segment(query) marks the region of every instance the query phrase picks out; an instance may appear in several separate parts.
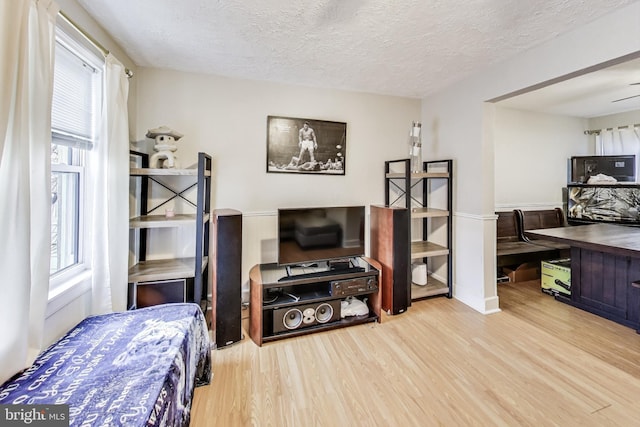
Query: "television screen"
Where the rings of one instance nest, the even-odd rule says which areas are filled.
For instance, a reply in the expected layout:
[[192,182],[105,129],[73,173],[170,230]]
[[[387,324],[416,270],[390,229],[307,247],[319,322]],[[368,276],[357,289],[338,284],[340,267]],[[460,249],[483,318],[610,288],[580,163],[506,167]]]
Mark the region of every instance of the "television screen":
[[278,209],[278,265],[306,265],[325,260],[363,256],[365,251],[365,206],[354,206],[350,207],[326,207]]

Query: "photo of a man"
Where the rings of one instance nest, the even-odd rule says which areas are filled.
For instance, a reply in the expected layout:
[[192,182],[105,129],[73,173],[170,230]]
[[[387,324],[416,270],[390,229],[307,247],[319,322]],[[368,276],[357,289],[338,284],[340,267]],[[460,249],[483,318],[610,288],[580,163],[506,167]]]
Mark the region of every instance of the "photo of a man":
[[310,161],[315,162],[314,154],[314,150],[318,148],[316,137],[313,129],[309,125],[309,123],[305,121],[303,125],[299,132],[299,142],[300,152],[298,158],[302,159],[305,151],[309,152]]
[[345,175],[346,123],[295,118],[268,116],[267,159],[267,172],[302,173]]

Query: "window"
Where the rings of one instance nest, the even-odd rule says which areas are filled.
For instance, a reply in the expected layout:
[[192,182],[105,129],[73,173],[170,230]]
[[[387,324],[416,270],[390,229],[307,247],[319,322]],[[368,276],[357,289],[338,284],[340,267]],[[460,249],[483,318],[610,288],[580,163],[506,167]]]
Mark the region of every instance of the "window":
[[51,152],[51,245],[50,290],[55,288],[89,266],[85,263],[88,253],[88,246],[83,243],[89,239],[90,235],[85,218],[87,214],[85,192],[85,187],[87,179],[86,160],[88,153],[96,142],[98,114],[102,95],[102,72],[103,60],[59,28],[56,34],[54,81],[51,123],[52,129]]

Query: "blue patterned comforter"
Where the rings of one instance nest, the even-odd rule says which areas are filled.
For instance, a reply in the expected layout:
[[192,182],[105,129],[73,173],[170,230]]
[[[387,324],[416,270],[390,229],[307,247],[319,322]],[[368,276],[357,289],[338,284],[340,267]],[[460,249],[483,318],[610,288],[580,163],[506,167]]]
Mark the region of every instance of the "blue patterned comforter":
[[195,386],[209,383],[211,376],[209,336],[203,314],[198,304],[166,304],[132,311],[90,317],[84,320],[40,355],[32,366],[0,386],[0,404],[68,404],[70,426],[181,426],[189,424],[192,398]]

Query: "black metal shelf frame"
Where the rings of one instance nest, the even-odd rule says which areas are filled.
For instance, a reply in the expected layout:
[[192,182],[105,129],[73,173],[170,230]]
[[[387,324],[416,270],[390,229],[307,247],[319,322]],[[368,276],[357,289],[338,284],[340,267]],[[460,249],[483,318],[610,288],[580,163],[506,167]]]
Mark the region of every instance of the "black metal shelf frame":
[[[208,268],[202,269],[203,259],[209,256],[210,238],[210,220],[205,221],[205,217],[210,219],[211,204],[210,206],[212,157],[204,152],[198,152],[197,181],[182,190],[176,190],[149,175],[140,175],[140,201],[139,214],[143,216],[151,213],[175,198],[179,198],[187,202],[196,209],[196,234],[194,274],[194,292],[193,302],[201,304],[207,301],[208,285]],[[152,183],[156,183],[171,192],[173,196],[166,198],[157,206],[149,209],[149,188]],[[149,228],[136,228],[136,237],[138,244],[138,261],[146,261]],[[146,153],[130,150],[130,155],[139,158],[141,168],[149,168],[149,155]],[[197,188],[197,199],[195,204],[183,194],[195,187]]]
[[[410,159],[385,160],[385,206],[395,206],[404,198],[405,206],[408,210],[412,211],[412,201],[422,208],[429,207],[429,180],[447,180],[447,208],[449,212],[447,219],[447,248],[449,252],[447,256],[447,297],[452,298],[453,259],[452,252],[453,235],[452,230],[453,174],[453,163],[451,159],[443,160],[423,161],[423,173],[412,174],[410,168]],[[423,175],[439,164],[446,165],[447,177],[436,176],[432,177]],[[424,241],[428,241],[428,218],[423,216],[422,237]],[[422,200],[413,196],[413,189],[422,184],[421,193]],[[396,188],[400,194],[391,202],[390,188]],[[402,165],[402,172],[392,172],[396,165]],[[389,174],[397,174],[400,176],[389,176]],[[424,257],[425,262],[428,257]]]

